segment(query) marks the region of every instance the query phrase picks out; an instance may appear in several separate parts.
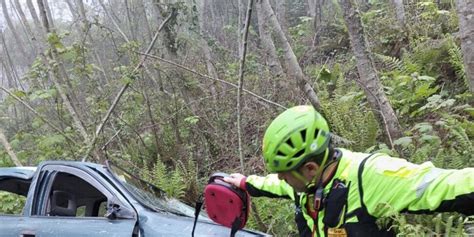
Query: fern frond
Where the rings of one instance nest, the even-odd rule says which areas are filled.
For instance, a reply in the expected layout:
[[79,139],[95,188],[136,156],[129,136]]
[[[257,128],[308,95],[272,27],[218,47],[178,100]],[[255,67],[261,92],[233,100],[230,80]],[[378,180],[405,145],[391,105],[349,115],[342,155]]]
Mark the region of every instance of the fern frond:
[[448,54],[449,52],[449,61],[450,63],[454,69],[457,78],[463,81],[465,85],[468,89],[469,83],[466,75],[464,66],[461,48],[453,41],[455,40],[450,40],[449,45]]
[[403,61],[398,58],[381,54],[375,53],[374,52],[375,57],[383,63],[388,70],[393,71],[398,71],[402,73],[406,73],[407,71],[407,69],[404,64]]

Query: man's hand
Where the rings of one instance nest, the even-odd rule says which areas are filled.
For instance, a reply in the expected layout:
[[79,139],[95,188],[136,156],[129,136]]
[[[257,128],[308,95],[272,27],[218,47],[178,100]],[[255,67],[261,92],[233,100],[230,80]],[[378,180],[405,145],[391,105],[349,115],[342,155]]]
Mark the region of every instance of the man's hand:
[[241,183],[241,182],[247,177],[239,173],[234,173],[229,175],[231,176],[229,177],[224,177],[223,180],[224,181],[237,187],[242,188]]

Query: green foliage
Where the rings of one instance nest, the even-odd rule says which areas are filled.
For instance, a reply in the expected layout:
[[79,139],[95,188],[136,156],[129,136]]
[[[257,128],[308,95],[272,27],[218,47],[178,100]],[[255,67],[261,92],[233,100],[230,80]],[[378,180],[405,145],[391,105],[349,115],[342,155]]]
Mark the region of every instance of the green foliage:
[[457,45],[452,37],[447,37],[447,41],[449,58],[449,62],[454,70],[455,73],[458,80],[464,81],[464,85],[467,89],[469,87],[469,83],[466,75],[463,62],[463,58],[461,48]]
[[261,230],[274,236],[297,236],[298,232],[296,225],[292,223],[294,223],[294,203],[290,200],[279,199],[257,198],[252,198],[252,205],[255,205],[259,215],[258,216],[265,225],[264,229],[262,230],[262,226],[258,222],[254,212],[252,212],[246,226],[247,228],[256,229],[261,229]]
[[407,30],[409,33],[409,40],[410,42],[418,40],[423,40],[437,38],[441,35],[447,33],[451,33],[456,31],[458,22],[457,21],[457,16],[454,8],[450,9],[449,11],[445,10],[440,10],[437,4],[433,1],[421,1],[413,3],[410,7],[406,7],[407,11],[407,20],[412,24],[407,24]]
[[362,151],[375,144],[379,129],[373,113],[367,106],[364,100],[365,98],[362,92],[353,83],[349,83],[345,81],[339,65],[335,65],[332,71],[326,68],[319,70],[320,85],[326,85],[321,87],[319,92],[324,115],[329,122],[332,131],[354,143],[348,148],[358,151]]
[[372,5],[372,8],[362,14],[361,19],[365,27],[366,34],[372,44],[372,51],[388,55],[394,55],[398,54],[401,47],[406,37],[405,33],[400,25],[396,23],[394,11],[389,4],[379,4]]
[[[459,214],[438,214],[434,217],[430,215],[404,215],[395,213],[389,217],[392,221],[392,225],[390,227],[395,229],[397,236],[466,236],[464,227],[469,218],[460,216]],[[386,219],[381,219],[380,222],[388,220]]]
[[26,198],[23,196],[8,192],[2,191],[0,191],[0,203],[3,205],[0,205],[0,215],[5,214],[21,215],[23,208],[24,207]]
[[299,18],[299,23],[295,26],[290,28],[289,30],[290,36],[293,41],[298,43],[293,44],[292,47],[293,51],[297,57],[298,58],[300,58],[304,53],[306,49],[304,42],[308,40],[307,39],[313,35],[312,28],[312,19],[309,17],[304,16]]
[[143,169],[140,175],[143,179],[148,181],[166,192],[170,197],[174,197],[180,199],[184,199],[189,202],[191,202],[195,200],[197,192],[197,174],[196,167],[194,163],[190,158],[186,164],[180,162],[176,162],[175,168],[168,168],[162,161],[158,159],[155,164],[151,169]]

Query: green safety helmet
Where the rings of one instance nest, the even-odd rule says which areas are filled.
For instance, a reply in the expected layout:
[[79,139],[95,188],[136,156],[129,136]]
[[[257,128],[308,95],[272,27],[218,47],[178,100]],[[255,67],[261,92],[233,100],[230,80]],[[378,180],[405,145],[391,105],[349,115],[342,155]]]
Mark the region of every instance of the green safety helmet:
[[263,140],[263,155],[267,169],[271,172],[283,172],[293,170],[297,168],[310,158],[322,153],[326,151],[328,147],[330,138],[329,129],[328,125],[325,119],[311,106],[303,105],[305,106],[298,106],[288,109],[274,119],[266,131]]

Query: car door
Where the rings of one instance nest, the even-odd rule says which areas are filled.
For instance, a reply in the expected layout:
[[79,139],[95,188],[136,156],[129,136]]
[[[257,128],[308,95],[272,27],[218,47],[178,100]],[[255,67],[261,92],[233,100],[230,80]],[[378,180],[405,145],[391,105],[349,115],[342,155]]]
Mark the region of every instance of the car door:
[[25,202],[34,172],[36,168],[30,167],[13,167],[9,168],[0,168],[0,237],[18,237],[18,230],[19,226],[24,220],[23,211]]
[[[58,236],[65,236],[69,237],[80,236],[94,237],[97,236],[114,236],[119,237],[126,236],[128,237],[136,235],[134,232],[136,220],[136,214],[133,209],[120,194],[110,187],[108,187],[106,180],[97,175],[95,175],[90,171],[83,170],[72,166],[62,165],[47,165],[42,168],[42,172],[49,172],[48,178],[42,182],[36,191],[36,205],[33,205],[32,211],[32,215],[28,217],[27,225],[23,226],[20,236],[46,236],[51,237]],[[120,209],[128,215],[122,215],[118,218],[112,215],[112,208]],[[104,217],[109,213],[109,217]]]

